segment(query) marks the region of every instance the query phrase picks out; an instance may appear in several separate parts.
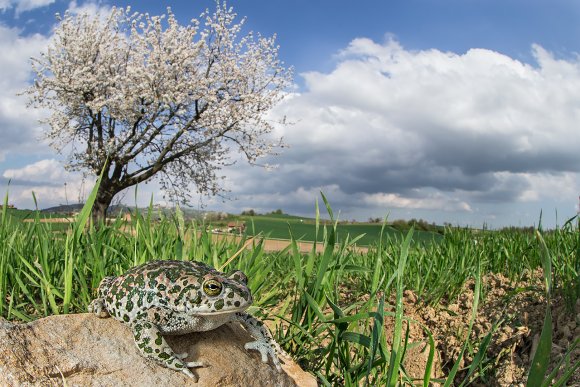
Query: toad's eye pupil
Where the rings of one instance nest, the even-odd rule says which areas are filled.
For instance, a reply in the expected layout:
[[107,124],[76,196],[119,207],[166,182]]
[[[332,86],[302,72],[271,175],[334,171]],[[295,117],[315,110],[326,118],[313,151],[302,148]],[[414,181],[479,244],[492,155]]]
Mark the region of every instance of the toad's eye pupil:
[[216,296],[220,294],[222,289],[222,285],[221,282],[211,279],[206,281],[203,285],[203,289],[205,293],[209,296]]

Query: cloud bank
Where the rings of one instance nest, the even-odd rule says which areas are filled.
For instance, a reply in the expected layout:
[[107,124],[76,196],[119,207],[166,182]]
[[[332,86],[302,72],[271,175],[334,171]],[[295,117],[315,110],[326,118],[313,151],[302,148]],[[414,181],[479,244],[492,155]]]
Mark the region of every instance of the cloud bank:
[[270,161],[281,166],[271,174],[242,167],[230,177],[232,190],[243,199],[250,199],[258,186],[264,196],[294,198],[299,187],[305,192],[331,186],[353,207],[389,210],[393,208],[438,210],[457,213],[478,211],[480,207],[503,203],[518,203],[566,197],[574,203],[579,188],[577,174],[580,170],[580,135],[577,125],[580,118],[580,60],[560,60],[536,44],[531,49],[536,62],[532,66],[491,50],[473,49],[463,54],[434,50],[408,51],[392,38],[381,44],[362,38],[355,40],[336,56],[336,67],[329,73],[312,72],[303,74],[307,90],[290,96],[275,112],[276,118],[285,117],[294,124],[276,130],[290,146],[282,156]]

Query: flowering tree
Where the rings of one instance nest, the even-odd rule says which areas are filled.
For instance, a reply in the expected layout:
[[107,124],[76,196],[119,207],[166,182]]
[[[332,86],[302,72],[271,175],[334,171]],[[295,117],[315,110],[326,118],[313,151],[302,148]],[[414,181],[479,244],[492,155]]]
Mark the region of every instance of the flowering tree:
[[47,51],[32,60],[37,79],[27,92],[31,106],[45,108],[49,111],[46,134],[52,146],[59,151],[71,149],[66,168],[97,175],[104,171],[93,211],[94,220],[103,220],[115,195],[124,189],[157,176],[165,191],[183,201],[187,200],[189,187],[193,182],[200,193],[217,195],[222,189],[218,183],[217,171],[229,163],[230,151],[239,150],[251,164],[259,157],[273,153],[276,144],[267,140],[272,127],[264,116],[282,97],[291,80],[291,74],[278,59],[275,38],[254,37],[251,33],[241,36],[242,21],[237,23],[232,9],[218,3],[213,15],[206,12],[188,25],[180,25],[169,8],[167,16],[151,16],[114,8],[107,17],[65,14],[56,28],[54,40]]

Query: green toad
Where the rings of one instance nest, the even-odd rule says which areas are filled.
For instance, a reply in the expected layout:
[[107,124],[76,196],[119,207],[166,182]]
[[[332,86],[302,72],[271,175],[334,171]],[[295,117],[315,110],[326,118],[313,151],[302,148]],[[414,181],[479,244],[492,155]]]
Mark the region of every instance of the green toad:
[[269,356],[278,370],[282,369],[276,353],[282,351],[262,322],[243,311],[253,303],[245,274],[238,270],[227,276],[202,262],[170,261],[154,261],[135,267],[118,277],[105,277],[101,282],[98,289],[98,297],[90,303],[89,310],[101,317],[110,316],[130,326],[133,332],[135,341],[142,355],[155,360],[169,368],[180,371],[192,378],[197,379],[189,368],[204,366],[201,361],[186,362],[187,353],[176,354],[168,345],[162,335],[183,334],[191,332],[212,330],[227,322],[240,321],[252,336],[258,340],[246,344],[244,348],[259,350],[263,362],[267,362]]

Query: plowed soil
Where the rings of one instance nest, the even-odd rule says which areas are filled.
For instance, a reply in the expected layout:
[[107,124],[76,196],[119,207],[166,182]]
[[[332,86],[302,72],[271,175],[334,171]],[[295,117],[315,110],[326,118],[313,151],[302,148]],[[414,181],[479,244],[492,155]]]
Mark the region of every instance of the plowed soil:
[[[471,384],[485,386],[516,386],[525,384],[532,356],[538,344],[546,310],[542,270],[537,270],[520,282],[514,283],[502,275],[492,274],[485,276],[483,280],[483,300],[480,304],[471,335],[470,341],[478,343],[496,326],[490,345],[486,353],[489,360],[481,384]],[[467,282],[459,298],[440,303],[436,308],[423,305],[411,290],[404,293],[404,315],[425,325],[433,334],[436,344],[436,360],[432,377],[444,377],[450,371],[465,341],[472,313],[474,282]],[[565,353],[573,341],[580,336],[580,299],[573,308],[567,307],[560,296],[552,299],[553,340],[550,371]],[[422,378],[427,357],[426,352],[415,349],[414,353],[410,353],[404,364],[407,370],[413,377]],[[477,345],[465,353],[456,381],[463,380],[477,350]],[[427,342],[427,336],[419,324],[411,324],[410,335],[410,342]],[[567,385],[572,386],[580,386],[580,372],[576,372]],[[580,347],[571,352],[570,363],[580,360]],[[388,330],[392,325],[392,320],[384,322]]]

